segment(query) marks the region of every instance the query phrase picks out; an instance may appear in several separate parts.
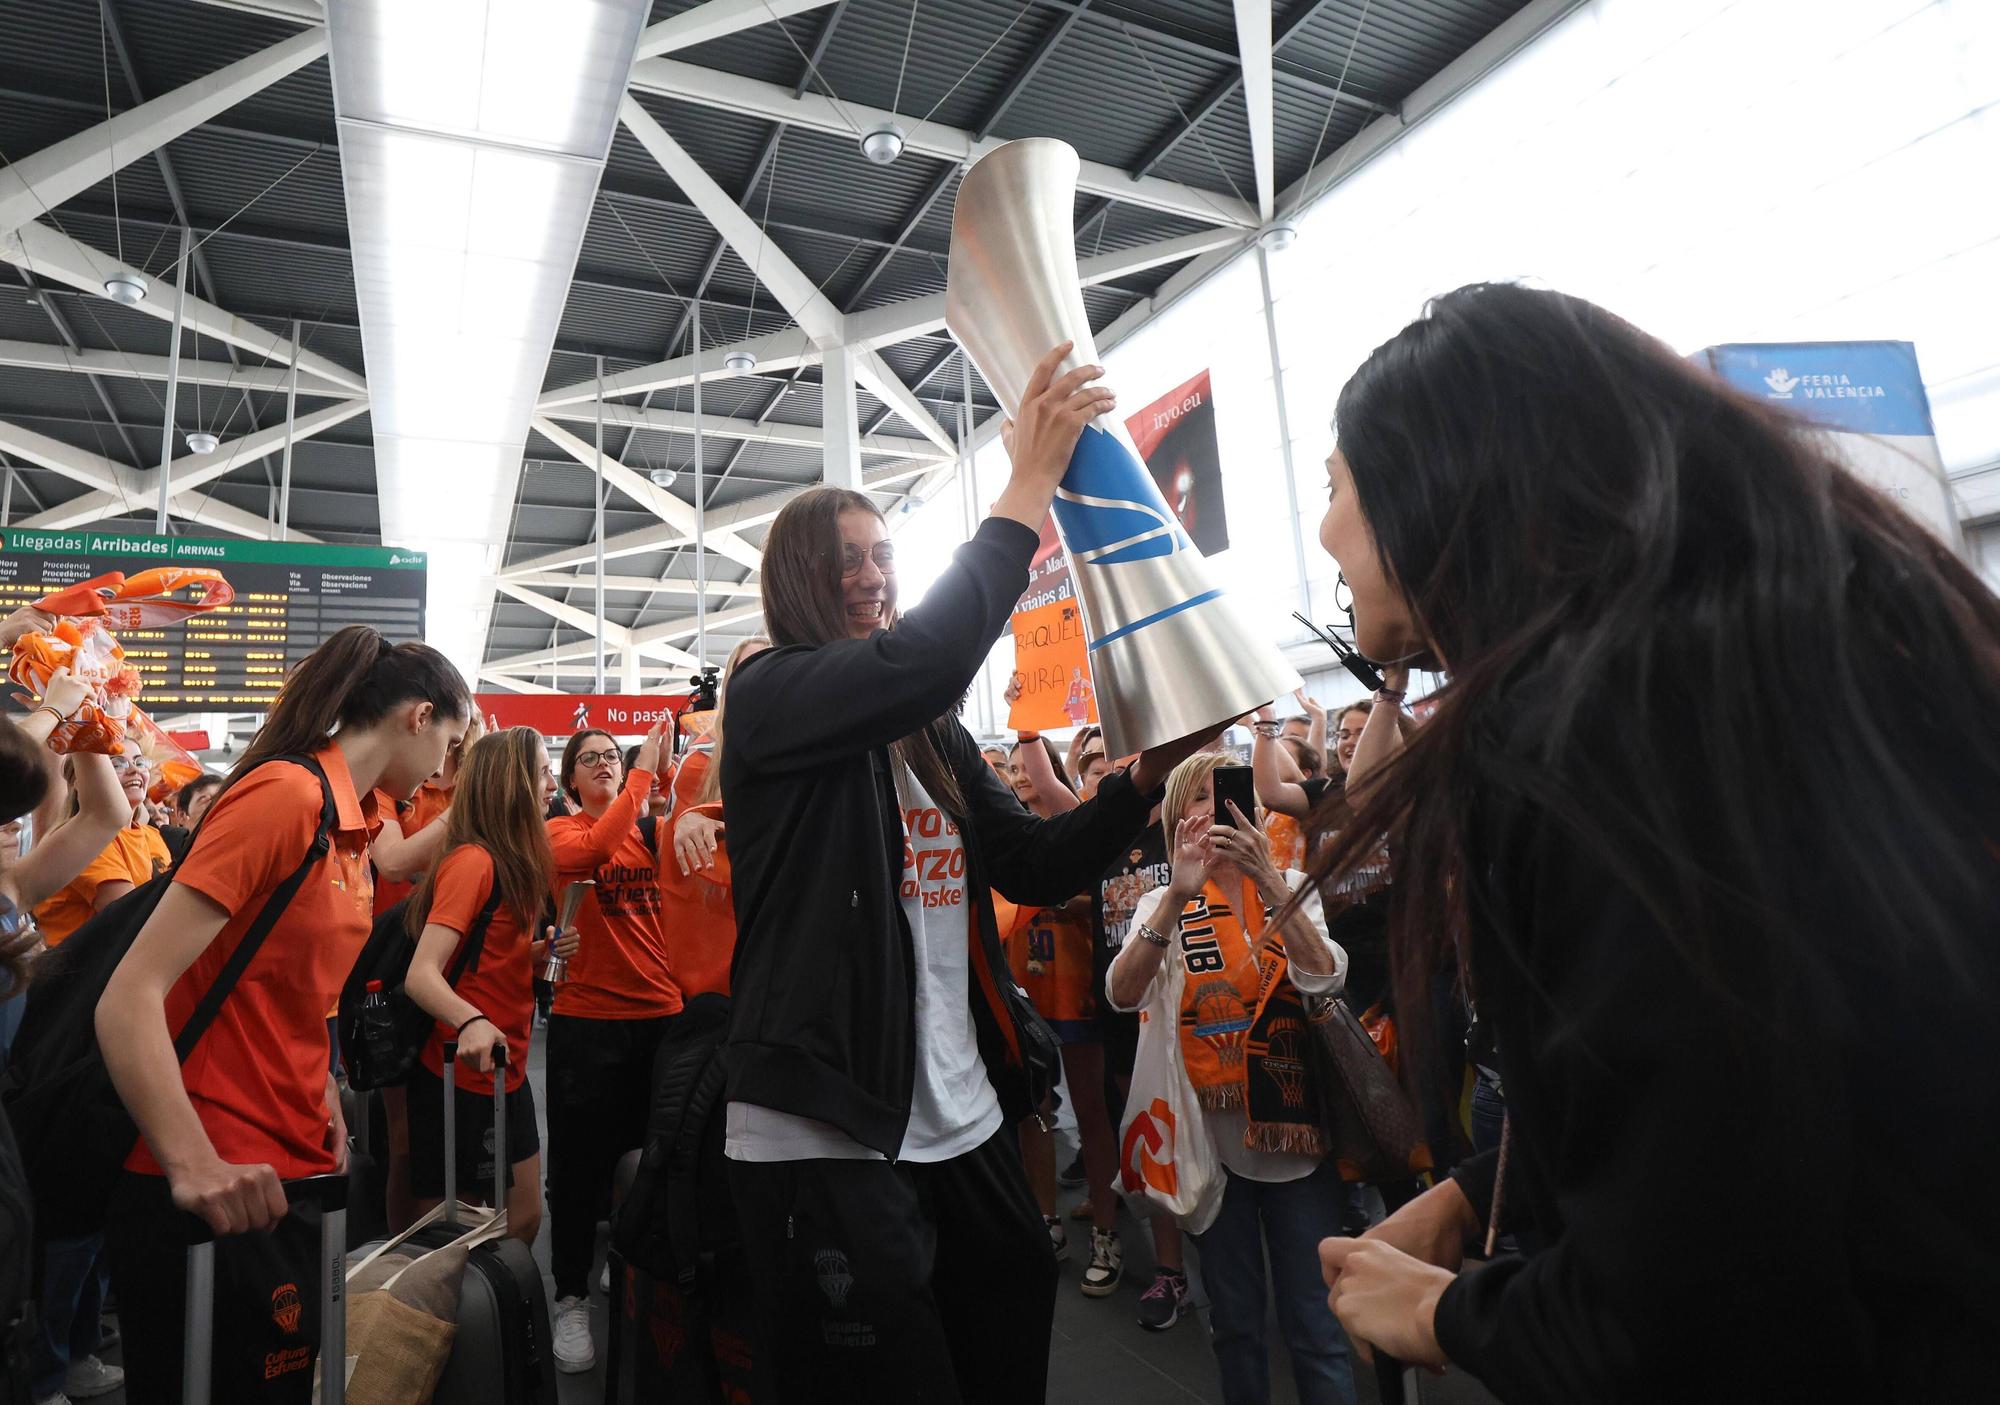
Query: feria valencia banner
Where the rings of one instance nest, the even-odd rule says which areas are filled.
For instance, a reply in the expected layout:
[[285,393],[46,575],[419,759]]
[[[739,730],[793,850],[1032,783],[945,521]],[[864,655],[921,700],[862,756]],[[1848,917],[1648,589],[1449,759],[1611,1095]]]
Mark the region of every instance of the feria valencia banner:
[[641,737],[659,720],[679,712],[689,701],[686,692],[644,696],[557,694],[524,694],[491,692],[475,694],[475,702],[489,730],[526,725],[550,737],[564,737],[585,729],[599,729],[620,737]]
[[[1020,692],[1010,708],[1008,726],[1014,730],[1054,730],[1096,723],[1098,716],[1082,616],[1075,599],[1068,560],[1059,543],[1053,519],[1045,519],[1026,590],[1015,607],[1010,626],[1015,639],[1015,673]],[[1229,544],[1210,373],[1205,370],[1126,419],[1126,430],[1188,536],[1205,556],[1226,550]]]

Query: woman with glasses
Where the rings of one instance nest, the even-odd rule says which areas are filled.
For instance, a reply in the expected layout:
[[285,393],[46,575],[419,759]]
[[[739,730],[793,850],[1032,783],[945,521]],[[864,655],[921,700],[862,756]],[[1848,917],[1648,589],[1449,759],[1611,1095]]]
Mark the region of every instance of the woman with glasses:
[[662,930],[658,859],[639,822],[653,792],[667,720],[649,731],[629,772],[615,738],[599,730],[578,731],[564,745],[559,780],[579,812],[546,822],[555,870],[555,899],[574,881],[593,880],[574,918],[580,943],[555,994],[547,1029],[548,1158],[552,1272],[555,1281],[554,1352],[559,1371],[586,1372],[596,1363],[587,1302],[598,1221],[608,1204],[617,1159],[644,1140],[655,1051],[682,1002]]
[[1095,800],[1047,820],[1031,815],[985,761],[955,714],[1024,588],[1040,527],[1084,424],[1112,406],[1093,366],[1056,376],[1065,345],[1037,367],[1008,440],[1013,475],[988,517],[915,609],[899,615],[894,545],[871,498],[845,489],[815,488],[787,502],[764,542],[763,597],[772,648],[744,661],[730,682],[730,741],[721,761],[738,919],[725,1142],[733,1196],[768,1337],[777,1392],[789,1402],[1044,1399],[1056,1280],[1050,1239],[1028,1187],[1011,1124],[1032,1112],[1055,1080],[1056,1040],[1012,982],[989,895],[1042,905],[1078,894],[1143,825],[1150,791],[1199,737],[1104,780]]
[[[159,830],[142,818],[149,781],[148,769],[136,742],[126,740],[121,753],[108,760],[122,791],[124,822],[101,852],[66,886],[35,909],[36,920],[47,946],[57,946],[94,914],[171,866],[172,857]],[[73,755],[64,762],[64,778],[74,785],[81,755]],[[71,801],[71,815],[78,813],[81,801],[79,797]]]

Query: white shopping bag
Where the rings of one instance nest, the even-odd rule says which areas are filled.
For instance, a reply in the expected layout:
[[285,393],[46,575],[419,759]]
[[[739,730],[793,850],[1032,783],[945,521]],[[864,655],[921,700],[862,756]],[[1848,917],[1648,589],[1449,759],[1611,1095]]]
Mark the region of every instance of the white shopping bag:
[[1185,974],[1177,951],[1168,952],[1154,995],[1143,1014],[1125,1119],[1120,1131],[1119,1189],[1139,1214],[1163,1211],[1174,1216],[1185,1231],[1198,1234],[1209,1228],[1221,1207],[1226,1177],[1204,1122],[1204,1114],[1185,1070],[1178,1032],[1178,1018]]

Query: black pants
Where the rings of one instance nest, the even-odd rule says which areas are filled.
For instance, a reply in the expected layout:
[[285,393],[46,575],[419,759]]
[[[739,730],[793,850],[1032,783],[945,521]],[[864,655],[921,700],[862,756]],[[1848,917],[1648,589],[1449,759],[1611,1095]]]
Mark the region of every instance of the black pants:
[[[216,1241],[214,1327],[212,1335],[213,1399],[218,1402],[267,1402],[308,1405],[320,1331],[320,1221],[316,1208],[296,1210],[273,1231],[230,1236]],[[125,1173],[115,1190],[106,1216],[105,1245],[119,1308],[127,1405],[177,1405],[181,1400],[185,1324],[187,1250],[183,1214],[173,1206],[166,1178]]]
[[546,1073],[549,1137],[546,1159],[552,1266],[556,1298],[587,1296],[598,1222],[608,1212],[613,1171],[621,1155],[643,1144],[650,1109],[654,1055],[672,1019],[604,1020],[555,1014],[548,1020]]
[[758,1300],[761,1336],[782,1405],[804,1402],[991,1402],[1020,1405],[1045,1399],[1057,1276],[1049,1238],[1026,1181],[1013,1125],[1006,1124],[980,1148],[938,1164],[828,1160],[776,1163],[729,1163],[730,1181]]

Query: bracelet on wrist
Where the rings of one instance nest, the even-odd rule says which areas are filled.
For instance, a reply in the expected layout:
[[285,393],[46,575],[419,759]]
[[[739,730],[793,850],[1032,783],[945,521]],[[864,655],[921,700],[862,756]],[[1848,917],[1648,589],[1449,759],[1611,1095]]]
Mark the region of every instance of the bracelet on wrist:
[[1406,697],[1406,690],[1389,688],[1385,686],[1376,690],[1374,696],[1377,700],[1400,703]]
[[485,1020],[492,1022],[482,1013],[476,1013],[457,1026],[454,1035],[461,1035],[473,1023]]
[[1275,721],[1257,721],[1251,725],[1254,734],[1260,737],[1275,738],[1281,734],[1282,724]]
[[1172,939],[1147,922],[1138,924],[1137,933],[1141,939],[1162,949],[1169,948]]
[[1019,731],[1016,733],[1017,741],[1022,742],[1030,742],[1039,741],[1041,738],[1039,731]]
[[44,712],[48,713],[55,721],[59,725],[68,721],[68,716],[51,704],[45,703],[38,705],[29,716]]

